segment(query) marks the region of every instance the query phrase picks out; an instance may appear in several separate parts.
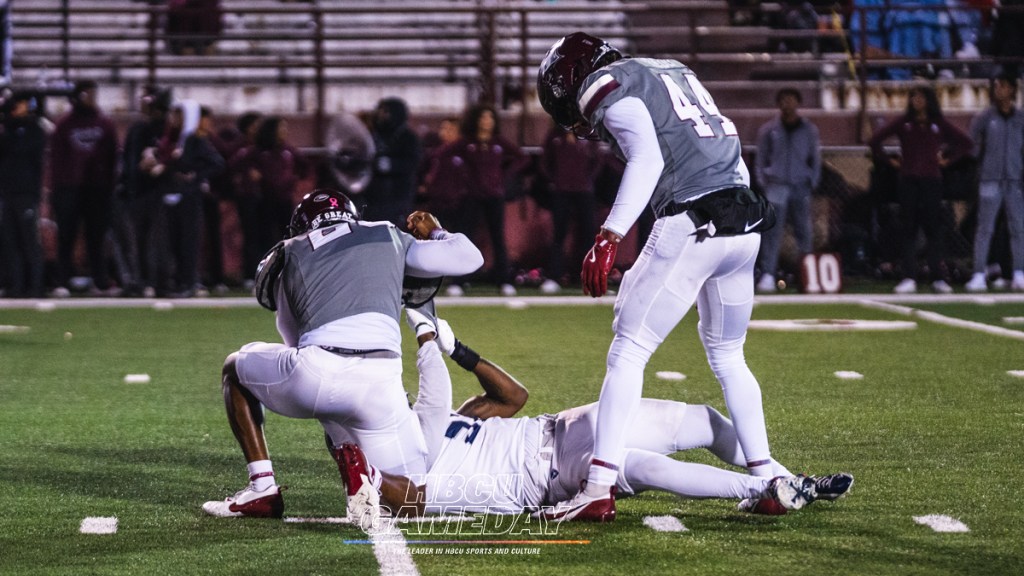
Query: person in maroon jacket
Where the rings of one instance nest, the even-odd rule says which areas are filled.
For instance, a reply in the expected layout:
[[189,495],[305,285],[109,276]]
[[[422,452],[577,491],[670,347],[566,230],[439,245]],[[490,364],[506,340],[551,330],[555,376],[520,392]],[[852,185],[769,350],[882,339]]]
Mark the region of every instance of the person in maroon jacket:
[[[927,241],[927,253],[933,290],[940,293],[951,293],[952,289],[944,278],[942,263],[944,255],[943,237],[945,225],[945,217],[942,202],[942,168],[970,153],[973,144],[971,138],[944,118],[934,90],[927,86],[917,86],[910,91],[905,114],[892,120],[873,135],[869,142],[875,160],[881,162],[889,161],[899,172],[898,199],[903,240],[902,250],[903,280],[893,289],[897,293],[912,293],[917,291],[917,273],[916,242],[919,227],[924,230]],[[887,159],[882,143],[892,136],[898,138],[901,149],[901,158]]]
[[[462,137],[453,147],[452,153],[462,158],[465,162],[468,193],[463,222],[477,222],[477,214],[482,214],[491,242],[492,249],[491,274],[493,281],[499,284],[502,295],[511,296],[517,294],[511,282],[511,270],[509,265],[505,237],[505,208],[506,180],[521,171],[530,161],[517,145],[501,136],[499,120],[493,107],[479,104],[469,109],[464,117],[461,129]],[[453,230],[471,234],[471,230]]]
[[467,195],[466,168],[464,159],[458,155],[454,144],[458,142],[460,137],[458,118],[445,118],[440,123],[437,135],[439,143],[428,151],[425,158],[426,170],[420,192],[426,200],[428,211],[435,215],[447,229],[465,231],[466,223],[460,221],[462,207]]
[[73,258],[75,244],[80,224],[84,222],[88,259],[95,290],[106,291],[110,288],[110,280],[104,262],[104,239],[110,227],[118,148],[116,128],[112,121],[101,112],[96,102],[98,86],[94,81],[86,80],[75,83],[70,99],[72,110],[58,120],[51,141],[50,178],[52,189],[51,204],[58,226],[58,249],[59,285],[53,294],[62,297],[69,295],[68,282],[75,272]]
[[[284,238],[296,202],[295,195],[297,183],[309,173],[309,162],[288,141],[288,123],[280,117],[270,116],[262,121],[257,131],[254,145],[240,150],[231,164],[232,169],[241,174],[242,188],[247,191],[251,199],[240,197],[238,202],[255,201],[261,209],[260,228],[262,232],[259,253],[264,254],[279,240]],[[254,278],[255,270],[245,270],[246,279]]]
[[553,241],[547,274],[548,278],[540,287],[543,293],[556,293],[566,281],[564,274],[565,249],[564,244],[571,222],[576,226],[570,259],[575,263],[581,263],[597,231],[595,216],[596,206],[593,180],[600,165],[599,150],[596,141],[578,139],[572,132],[568,132],[556,125],[549,131],[543,149],[541,167],[551,194],[551,208],[553,220]]

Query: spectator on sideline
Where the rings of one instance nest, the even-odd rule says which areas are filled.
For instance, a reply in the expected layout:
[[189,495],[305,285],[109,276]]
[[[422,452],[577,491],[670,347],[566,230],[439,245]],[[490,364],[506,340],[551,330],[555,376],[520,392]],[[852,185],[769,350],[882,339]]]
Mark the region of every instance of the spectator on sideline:
[[458,118],[449,117],[441,120],[437,134],[438,144],[430,149],[425,159],[426,169],[422,187],[428,210],[448,229],[467,233],[471,232],[467,223],[460,221],[467,195],[466,168],[464,159],[456,153],[454,145],[460,138]]
[[366,201],[365,218],[370,221],[388,221],[398,226],[402,226],[408,214],[412,211],[417,186],[416,177],[422,154],[419,137],[408,125],[408,110],[405,102],[398,98],[386,98],[379,101],[371,121],[370,130],[374,141],[375,155],[373,166],[373,174],[366,191]]
[[171,90],[147,85],[143,89],[140,99],[140,108],[144,117],[131,125],[125,138],[122,157],[120,200],[127,215],[119,225],[124,237],[121,243],[129,282],[125,289],[127,296],[138,292],[147,297],[155,296],[156,269],[153,239],[154,221],[159,209],[158,178],[140,167],[146,155],[152,157],[166,130],[167,118],[172,102]]
[[163,289],[163,294],[182,297],[206,294],[206,288],[200,285],[198,268],[202,219],[202,195],[209,193],[209,179],[224,168],[224,160],[214,147],[209,137],[212,131],[212,112],[191,99],[177,105],[172,112],[168,130],[157,153],[158,165],[152,169],[162,175],[162,201],[160,222],[159,272],[163,279],[157,287]]
[[42,189],[43,167],[47,135],[35,110],[35,99],[27,93],[16,93],[5,103],[6,115],[0,135],[0,253],[7,275],[7,296],[38,298],[44,296],[44,260],[38,227]]
[[235,161],[248,148],[255,144],[255,139],[263,116],[256,112],[247,112],[238,117],[234,125],[222,129],[214,141],[223,157],[229,162],[229,168],[213,181],[214,187],[219,189],[222,197],[230,198],[235,205],[242,235],[241,268],[243,287],[250,290],[257,266],[263,254],[261,250],[263,243],[261,239],[266,234],[261,228],[262,198],[258,189],[258,184],[250,181],[248,175],[238,170]]
[[[468,223],[476,222],[481,215],[491,242],[490,274],[493,282],[498,285],[503,296],[515,296],[516,290],[512,284],[512,271],[509,264],[505,234],[505,181],[526,167],[530,159],[516,145],[501,135],[500,124],[495,108],[488,105],[477,105],[470,108],[464,116],[461,128],[461,139],[453,145],[453,152],[465,161],[468,193],[465,212],[460,221]],[[473,230],[462,230],[471,236]]]
[[80,223],[84,223],[86,245],[94,293],[112,294],[104,257],[104,242],[111,225],[112,201],[116,170],[118,141],[114,123],[101,112],[97,104],[98,84],[91,80],[83,80],[75,83],[69,98],[72,110],[57,121],[51,141],[50,169],[51,203],[58,227],[58,286],[54,292],[54,296],[65,297],[70,294],[68,289],[71,278],[75,275],[74,250]]
[[546,180],[550,192],[553,223],[553,243],[546,273],[547,278],[540,286],[542,293],[556,293],[570,281],[565,272],[566,248],[564,244],[571,225],[575,232],[571,242],[572,250],[568,251],[570,261],[574,267],[583,259],[597,230],[596,219],[596,202],[594,190],[594,180],[600,163],[599,150],[596,142],[577,138],[571,131],[567,131],[556,124],[550,130],[545,140],[540,168]]
[[[902,234],[902,279],[893,291],[900,294],[917,292],[917,237],[919,228],[924,230],[927,241],[927,253],[932,289],[939,293],[951,293],[952,289],[946,280],[943,266],[946,217],[942,199],[942,168],[956,161],[971,151],[972,143],[971,138],[944,118],[936,94],[931,87],[923,85],[913,88],[908,95],[908,103],[904,114],[892,120],[876,132],[868,142],[876,162],[890,162],[899,172],[898,200]],[[900,141],[901,158],[887,158],[882,144],[893,135]]]
[[801,257],[813,251],[812,194],[820,181],[821,163],[819,132],[815,124],[800,116],[798,108],[803,101],[800,92],[793,88],[782,88],[776,95],[776,103],[781,113],[777,118],[762,125],[758,132],[755,171],[758,181],[775,210],[778,220],[776,226],[762,234],[759,258],[762,275],[757,285],[758,292],[775,292],[779,255],[786,222],[791,226]]
[[[256,202],[260,209],[258,254],[263,254],[285,235],[294,205],[298,182],[309,174],[309,162],[288,142],[288,124],[281,117],[269,116],[262,121],[256,134],[254,144],[239,152],[232,164],[232,168],[239,172],[245,189],[250,190],[249,194],[257,198]],[[255,269],[246,271],[248,280],[254,278]]]
[[977,225],[974,240],[973,275],[964,287],[970,292],[982,292],[987,290],[986,276],[985,272],[997,217],[1001,208],[1005,210],[1007,226],[1009,230],[1013,275],[1010,287],[1015,291],[1024,291],[1024,189],[1022,183],[1024,174],[1024,113],[1015,106],[1019,79],[1011,74],[1003,73],[993,78],[991,87],[992,106],[975,116],[971,124],[971,134],[974,140],[974,155],[979,161],[979,188]]

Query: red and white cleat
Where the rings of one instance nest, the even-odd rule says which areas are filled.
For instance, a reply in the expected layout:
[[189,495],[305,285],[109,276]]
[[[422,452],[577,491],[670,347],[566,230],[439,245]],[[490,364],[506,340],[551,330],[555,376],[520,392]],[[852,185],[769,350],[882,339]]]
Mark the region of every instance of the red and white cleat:
[[284,488],[274,485],[262,491],[256,491],[251,483],[247,487],[222,501],[210,501],[203,504],[202,508],[205,513],[218,517],[242,517],[279,518],[283,517],[284,505],[281,492]]
[[570,521],[608,522],[615,520],[616,510],[615,497],[616,489],[613,485],[607,494],[596,497],[586,495],[583,491],[578,492],[571,500],[561,502],[551,507],[546,507],[537,514],[540,518],[559,522]]
[[365,456],[357,445],[350,443],[345,443],[339,448],[332,451],[347,492],[347,517],[365,531],[369,530],[379,523],[381,515],[380,510],[380,494],[371,481],[371,468],[367,463]]

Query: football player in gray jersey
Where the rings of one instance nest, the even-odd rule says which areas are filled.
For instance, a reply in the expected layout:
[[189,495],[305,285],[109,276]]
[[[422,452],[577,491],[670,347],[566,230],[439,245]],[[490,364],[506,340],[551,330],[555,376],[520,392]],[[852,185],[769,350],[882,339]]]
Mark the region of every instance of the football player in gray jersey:
[[408,403],[402,383],[401,338],[399,324],[403,279],[406,275],[421,278],[464,275],[479,269],[484,257],[465,235],[446,232],[432,215],[416,211],[407,222],[415,237],[386,222],[360,221],[356,207],[344,194],[333,190],[316,190],[303,198],[291,218],[290,237],[273,248],[259,265],[255,293],[260,304],[275,312],[282,343],[251,342],[227,357],[223,369],[222,384],[228,420],[247,462],[250,485],[223,501],[206,502],[203,511],[215,516],[246,516],[281,517],[284,505],[274,475],[263,431],[263,408],[288,417],[318,419],[331,438],[348,438],[358,443],[383,471],[418,475],[426,471],[427,448],[416,417]]
[[623,460],[628,426],[640,404],[645,366],[653,353],[696,302],[700,336],[711,367],[721,385],[748,469],[754,476],[773,476],[759,384],[745,363],[743,346],[754,300],[753,273],[762,231],[774,224],[774,213],[765,199],[751,191],[735,125],[721,113],[708,92],[688,67],[674,60],[627,58],[603,40],[578,32],[556,41],[540,65],[537,91],[544,109],[562,126],[582,134],[597,134],[627,164],[612,208],[582,266],[583,292],[599,298],[607,292],[607,276],[615,261],[616,246],[649,203],[658,219],[640,256],[623,278],[614,307],[614,337],[607,356],[607,370],[599,402],[595,447],[585,490],[553,509],[551,519],[608,521],[614,518],[614,488]]

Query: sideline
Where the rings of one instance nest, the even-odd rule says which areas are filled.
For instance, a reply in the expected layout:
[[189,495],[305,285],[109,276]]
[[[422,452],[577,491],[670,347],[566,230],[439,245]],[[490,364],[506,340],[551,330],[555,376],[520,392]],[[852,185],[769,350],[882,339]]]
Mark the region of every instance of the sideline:
[[[0,299],[0,309],[38,309],[42,311],[66,309],[154,308],[162,311],[177,308],[255,308],[259,306],[254,297],[223,297],[176,299],[132,298],[72,298],[61,299]],[[889,304],[930,304],[957,303],[987,305],[1009,303],[1024,303],[1024,293],[988,293],[984,294],[921,294],[899,295],[892,294],[778,295],[755,295],[755,304],[861,304],[866,302]],[[443,307],[504,306],[515,309],[520,309],[532,306],[555,306],[612,305],[616,299],[612,294],[597,299],[578,294],[578,296],[538,296],[504,297],[500,296],[436,297],[437,303]]]

